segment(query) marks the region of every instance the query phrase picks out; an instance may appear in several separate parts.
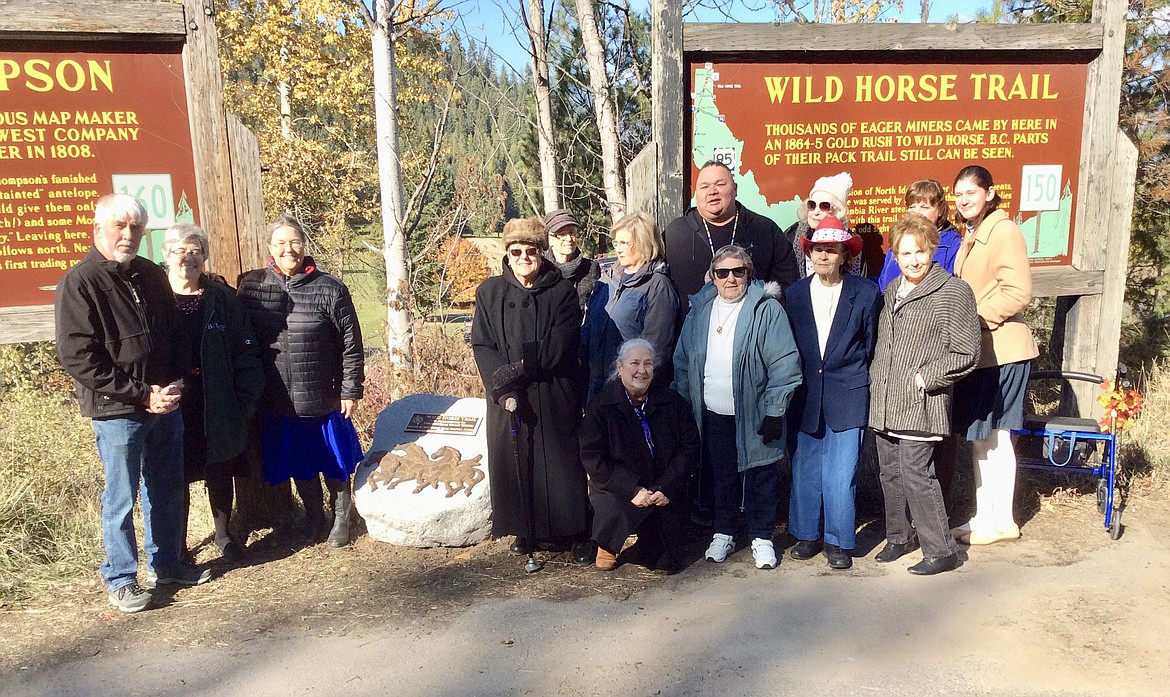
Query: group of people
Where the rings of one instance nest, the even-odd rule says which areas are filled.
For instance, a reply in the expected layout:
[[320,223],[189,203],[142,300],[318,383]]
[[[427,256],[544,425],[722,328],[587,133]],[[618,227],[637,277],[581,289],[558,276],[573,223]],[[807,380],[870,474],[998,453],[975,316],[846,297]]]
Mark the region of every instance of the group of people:
[[[645,213],[626,215],[609,230],[617,260],[605,269],[581,253],[577,218],[565,209],[505,224],[502,269],[478,287],[470,341],[486,393],[493,535],[514,537],[510,551],[569,550],[577,563],[612,570],[622,559],[669,571],[681,568],[678,532],[692,506],[714,529],[704,558],[721,563],[734,551],[742,512],[754,564],[764,570],[778,565],[773,535],[784,485],[782,463],[792,464],[788,522],[795,560],[823,555],[834,569],[850,568],[856,543],[854,498],[858,460],[867,428],[876,437],[888,541],[875,560],[889,563],[921,546],[924,558],[909,571],[932,575],[958,566],[956,539],[977,546],[1020,536],[1012,511],[1016,465],[1009,432],[1022,422],[1023,397],[1036,345],[1021,313],[1032,295],[1023,234],[1004,212],[989,171],[973,164],[956,175],[954,228],[942,185],[932,180],[915,181],[905,192],[906,213],[889,230],[889,252],[875,282],[865,276],[861,239],[848,230],[850,176],[844,173],[816,180],[795,224],[786,231],[737,202],[734,176],[724,164],[709,161],[698,173],[694,207],[661,231]],[[293,480],[307,512],[300,538],[342,546],[350,543],[351,475],[363,455],[350,417],[363,394],[364,356],[361,332],[348,288],[305,255],[306,233],[296,218],[279,217],[268,226],[268,264],[239,277],[236,290],[207,270],[209,236],[194,224],[177,223],[165,232],[163,268],[136,255],[149,216],[128,194],[110,194],[94,202],[94,245],[56,287],[58,359],[75,381],[81,412],[91,419],[106,482],[102,497],[103,577],[111,604],[128,613],[148,607],[154,584],[204,584],[211,574],[191,562],[186,545],[190,482],[205,481],[217,545],[225,558],[240,559],[247,551],[232,537],[233,477],[245,474],[249,445],[259,446],[264,480],[273,485]],[[973,443],[976,510],[971,519],[951,529],[948,516],[957,437]],[[140,488],[145,526],[146,588],[138,583],[138,555],[132,513]]]
[[[721,563],[736,549],[742,511],[754,565],[765,570],[778,565],[773,536],[784,487],[784,462],[791,464],[787,530],[797,540],[789,555],[803,561],[823,554],[831,569],[851,568],[856,544],[855,494],[858,463],[866,433],[873,432],[879,461],[887,540],[874,559],[887,564],[921,547],[922,559],[908,568],[915,575],[932,575],[958,567],[957,540],[978,546],[1019,537],[1012,509],[1016,465],[1009,432],[1022,424],[1024,393],[1036,345],[1021,313],[1032,298],[1025,239],[1001,207],[990,172],[977,164],[963,168],[954,179],[954,226],[942,184],[927,178],[906,188],[906,213],[891,226],[884,267],[868,278],[861,238],[848,229],[851,177],[844,173],[816,180],[795,224],[785,231],[738,203],[733,173],[721,162],[708,162],[698,171],[694,207],[661,231],[643,212],[624,216],[610,230],[616,261],[603,270],[577,247],[578,223],[569,210],[552,211],[543,219],[514,219],[504,227],[501,274],[484,281],[477,291],[471,341],[486,395],[494,536],[513,536],[512,553],[570,549],[576,563],[612,570],[622,560],[671,571],[682,566],[678,534],[688,512],[707,517],[714,533],[703,557]],[[974,456],[975,515],[951,527],[957,438],[970,440]]]
[[[247,551],[233,538],[229,527],[234,498],[233,477],[245,474],[249,444],[260,445],[264,480],[273,485],[293,480],[307,511],[302,540],[313,543],[327,532],[330,545],[348,545],[351,504],[350,476],[363,455],[350,417],[363,392],[364,356],[360,329],[350,294],[340,280],[321,271],[305,252],[306,236],[298,220],[282,216],[268,226],[268,265],[241,275],[237,291],[204,269],[211,249],[206,232],[191,223],[177,223],[166,230],[163,244],[164,268],[136,255],[149,217],[143,205],[130,195],[113,194],[100,197],[94,205],[94,244],[85,257],[62,277],[56,292],[56,340],[59,360],[74,380],[82,414],[91,418],[106,483],[101,502],[105,558],[101,571],[110,603],[123,612],[139,612],[151,603],[150,587],[164,584],[197,585],[210,580],[210,571],[191,562],[186,544],[190,482],[205,481],[214,525],[213,539],[225,558],[239,560]],[[138,583],[138,552],[132,513],[140,488],[147,562],[145,584]],[[327,523],[321,475],[329,492],[332,523]]]

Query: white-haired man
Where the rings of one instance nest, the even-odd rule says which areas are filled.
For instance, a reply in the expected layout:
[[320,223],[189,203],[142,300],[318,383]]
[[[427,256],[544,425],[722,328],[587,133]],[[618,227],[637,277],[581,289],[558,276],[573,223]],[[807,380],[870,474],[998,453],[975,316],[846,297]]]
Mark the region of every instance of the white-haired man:
[[123,193],[100,197],[94,207],[94,243],[84,259],[65,274],[56,289],[56,334],[58,359],[74,379],[81,414],[91,418],[105,479],[102,501],[103,540],[106,556],[101,571],[111,604],[126,613],[145,609],[152,596],[137,583],[138,555],[132,513],[140,483],[143,489],[144,548],[148,556],[147,583],[195,585],[207,581],[210,574],[182,560],[185,541],[181,539],[184,486],[182,417],[177,408],[181,397],[181,345],[175,341],[174,301],[165,271],[136,254],[149,216],[139,201]]

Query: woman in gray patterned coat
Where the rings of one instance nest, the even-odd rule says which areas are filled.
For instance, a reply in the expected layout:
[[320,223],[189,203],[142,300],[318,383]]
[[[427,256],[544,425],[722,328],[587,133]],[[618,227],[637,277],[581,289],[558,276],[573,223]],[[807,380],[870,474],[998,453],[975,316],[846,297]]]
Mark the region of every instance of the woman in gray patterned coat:
[[923,560],[907,569],[914,575],[931,575],[957,568],[959,561],[934,466],[934,449],[950,431],[952,389],[955,382],[975,369],[980,349],[980,331],[972,289],[931,261],[940,238],[937,228],[923,217],[907,213],[891,227],[890,243],[902,273],[886,287],[871,375],[869,425],[875,432],[885,508],[887,544],[876,556],[876,562],[892,562],[922,544]]

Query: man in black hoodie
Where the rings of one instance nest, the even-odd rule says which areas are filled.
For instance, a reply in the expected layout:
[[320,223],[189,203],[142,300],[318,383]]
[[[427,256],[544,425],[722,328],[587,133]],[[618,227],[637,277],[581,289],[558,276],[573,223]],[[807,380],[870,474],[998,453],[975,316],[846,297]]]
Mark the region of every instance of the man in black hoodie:
[[58,359],[74,380],[81,414],[91,418],[105,478],[102,506],[103,541],[106,555],[101,571],[111,604],[124,612],[136,612],[148,606],[152,596],[137,583],[138,556],[132,515],[140,483],[143,490],[144,548],[148,555],[147,583],[194,585],[209,580],[209,574],[182,560],[185,544],[182,536],[184,509],[183,426],[178,404],[181,397],[183,356],[175,337],[174,298],[164,270],[136,254],[149,216],[140,202],[124,193],[100,197],[94,207],[94,244],[82,261],[65,273],[56,290],[56,338]]
[[698,291],[707,280],[706,275],[715,251],[728,244],[735,244],[748,250],[756,272],[755,277],[763,281],[776,281],[784,288],[798,280],[797,261],[791,244],[772,220],[751,211],[736,201],[737,189],[733,174],[725,163],[709,161],[702,166],[696,182],[695,197],[696,205],[667,226],[665,232],[666,260],[684,312],[689,308],[688,296]]

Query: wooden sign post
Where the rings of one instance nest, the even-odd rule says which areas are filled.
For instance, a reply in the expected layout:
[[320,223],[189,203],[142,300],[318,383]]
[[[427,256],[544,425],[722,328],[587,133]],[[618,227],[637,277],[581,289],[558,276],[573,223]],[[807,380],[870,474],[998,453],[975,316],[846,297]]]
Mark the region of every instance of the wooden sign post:
[[[682,24],[671,0],[653,0],[655,141],[629,167],[630,208],[653,211],[662,226],[685,212],[698,168],[708,160],[724,161],[737,177],[739,201],[755,212],[773,218],[783,230],[796,221],[796,210],[816,179],[844,171],[851,173],[850,225],[884,234],[902,210],[902,195],[908,183],[929,176],[948,186],[962,166],[979,163],[993,172],[1006,212],[1018,222],[1029,244],[1035,297],[1060,297],[1052,346],[1064,368],[1110,376],[1116,371],[1137,150],[1117,128],[1126,3],[1122,0],[1103,0],[1091,24]],[[1076,413],[1092,414],[1098,389],[1088,384],[1068,400]]]

